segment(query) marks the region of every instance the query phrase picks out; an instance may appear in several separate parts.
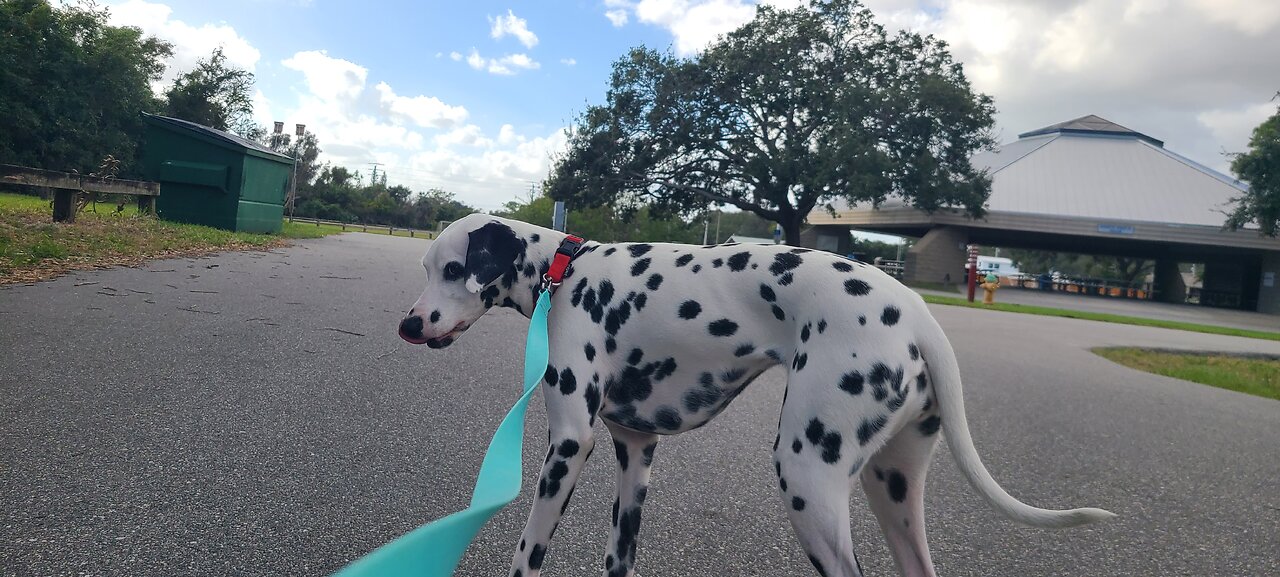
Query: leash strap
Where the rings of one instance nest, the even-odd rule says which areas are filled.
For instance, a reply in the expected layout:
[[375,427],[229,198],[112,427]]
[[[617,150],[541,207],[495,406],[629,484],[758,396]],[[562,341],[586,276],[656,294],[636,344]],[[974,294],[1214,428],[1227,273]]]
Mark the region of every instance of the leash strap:
[[526,343],[523,393],[501,422],[490,443],[483,460],[469,507],[463,510],[422,526],[360,558],[333,575],[333,577],[372,577],[410,575],[424,577],[450,577],[468,547],[478,532],[491,517],[519,496],[522,477],[522,447],[526,408],[531,395],[543,377],[548,361],[548,340],[547,315],[551,305],[551,290],[544,290],[539,297],[530,324]]

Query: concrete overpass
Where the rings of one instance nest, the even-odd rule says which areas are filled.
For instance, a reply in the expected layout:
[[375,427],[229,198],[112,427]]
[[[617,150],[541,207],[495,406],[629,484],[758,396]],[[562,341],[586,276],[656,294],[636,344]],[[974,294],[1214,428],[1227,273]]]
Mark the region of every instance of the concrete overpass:
[[944,210],[928,214],[893,200],[876,209],[869,206],[837,206],[834,215],[816,211],[809,216],[811,245],[844,253],[850,229],[921,238],[907,254],[904,279],[925,282],[959,282],[964,276],[965,244],[1142,258],[1156,261],[1155,290],[1162,299],[1180,303],[1186,293],[1177,263],[1204,263],[1203,301],[1213,305],[1280,314],[1280,240],[1261,237],[1256,230],[1225,231],[1222,227],[1231,199],[1245,191],[1244,184],[1164,148],[1163,142],[1093,115],[1020,134],[1018,140],[973,157],[973,166],[986,170],[993,183],[986,217],[974,221],[958,211]]

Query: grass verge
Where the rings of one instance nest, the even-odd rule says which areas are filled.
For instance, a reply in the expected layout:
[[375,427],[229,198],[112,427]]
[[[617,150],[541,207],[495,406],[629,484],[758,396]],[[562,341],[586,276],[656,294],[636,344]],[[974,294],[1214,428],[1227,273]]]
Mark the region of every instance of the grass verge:
[[1280,358],[1258,355],[1254,356],[1211,353],[1193,353],[1131,348],[1096,348],[1093,352],[1114,362],[1139,370],[1226,389],[1272,399],[1280,400]]
[[78,214],[74,224],[52,223],[50,202],[33,196],[0,193],[0,285],[33,282],[54,278],[70,271],[121,266],[137,266],[150,259],[199,256],[230,250],[262,250],[287,246],[289,239],[318,237],[342,231],[286,222],[280,235],[233,232],[202,226],[168,222],[140,214],[131,206],[117,213],[113,204],[99,204],[96,212],[85,211]]
[[992,310],[1097,321],[1132,325],[1145,326],[1258,339],[1280,341],[1280,333],[1164,320],[1036,306],[1002,303],[984,305],[979,302],[970,303],[965,298],[930,295],[922,295],[925,301],[931,304],[935,304]]

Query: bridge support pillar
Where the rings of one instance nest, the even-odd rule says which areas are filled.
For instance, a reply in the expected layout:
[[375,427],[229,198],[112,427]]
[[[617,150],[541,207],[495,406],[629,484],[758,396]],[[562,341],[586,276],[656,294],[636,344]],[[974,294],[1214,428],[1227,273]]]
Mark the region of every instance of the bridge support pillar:
[[1180,272],[1177,261],[1171,260],[1157,260],[1154,273],[1153,284],[1156,295],[1156,300],[1162,302],[1181,304],[1186,302],[1187,289]]
[[933,228],[909,249],[905,258],[903,280],[907,282],[959,285],[964,282],[965,266],[967,255],[968,233],[964,228],[941,226]]

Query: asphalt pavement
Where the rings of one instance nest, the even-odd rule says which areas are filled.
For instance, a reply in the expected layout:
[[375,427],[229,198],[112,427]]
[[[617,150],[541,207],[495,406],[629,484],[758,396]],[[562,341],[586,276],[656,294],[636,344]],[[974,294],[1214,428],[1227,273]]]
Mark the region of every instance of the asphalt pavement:
[[[396,323],[422,290],[420,260],[426,241],[358,234],[301,242],[290,249],[154,262],[145,268],[82,272],[37,285],[0,288],[0,565],[0,575],[324,575],[411,528],[464,507],[489,436],[517,395],[525,318],[495,309],[447,350],[406,345],[395,334]],[[1111,522],[1059,531],[1021,528],[997,516],[968,488],[942,444],[933,462],[926,505],[933,556],[941,576],[1073,576],[1280,576],[1280,402],[1129,370],[1093,355],[1090,346],[1124,345],[1280,354],[1277,342],[935,305],[933,310],[956,347],[963,373],[970,426],[980,453],[999,483],[1026,502],[1045,507],[1100,506],[1121,515]],[[639,573],[647,576],[814,575],[786,520],[770,458],[785,374],[776,369],[763,375],[716,422],[659,444],[640,540]],[[608,532],[613,486],[612,451],[604,427],[597,427],[598,443],[543,566],[546,575],[599,575]],[[504,575],[529,504],[527,493],[486,527],[464,560],[458,575]],[[852,506],[855,548],[869,577],[896,574],[886,547],[859,491]],[[526,436],[526,489],[543,459],[545,416],[539,396],[531,405]]]

